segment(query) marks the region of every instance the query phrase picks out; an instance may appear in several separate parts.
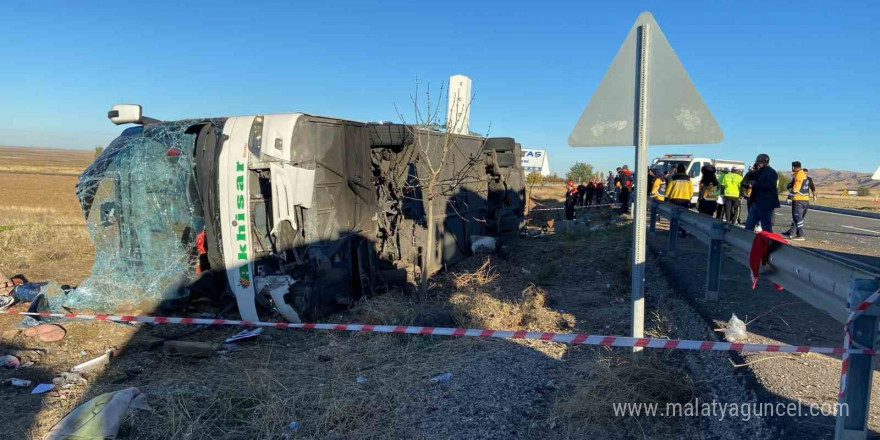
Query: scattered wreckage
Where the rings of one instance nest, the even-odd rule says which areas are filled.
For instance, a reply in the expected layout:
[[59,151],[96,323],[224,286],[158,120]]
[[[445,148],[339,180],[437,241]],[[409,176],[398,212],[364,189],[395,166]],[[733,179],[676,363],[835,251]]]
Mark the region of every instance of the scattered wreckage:
[[[471,237],[518,230],[523,223],[525,195],[520,146],[511,138],[451,134],[433,127],[388,123],[367,123],[295,113],[165,121],[144,117],[138,105],[116,105],[107,116],[116,124],[135,123],[114,140],[79,177],[76,190],[96,251],[91,277],[65,295],[64,306],[105,312],[177,307],[195,295],[219,299],[232,292],[243,320],[259,321],[260,311],[274,310],[290,322],[313,320],[393,282],[411,278],[425,263],[430,274],[471,254]],[[433,197],[426,197],[422,161],[445,161]],[[425,258],[428,227],[433,229],[435,258]],[[426,218],[426,202],[433,198],[435,218]],[[446,154],[431,145],[453,140]]]

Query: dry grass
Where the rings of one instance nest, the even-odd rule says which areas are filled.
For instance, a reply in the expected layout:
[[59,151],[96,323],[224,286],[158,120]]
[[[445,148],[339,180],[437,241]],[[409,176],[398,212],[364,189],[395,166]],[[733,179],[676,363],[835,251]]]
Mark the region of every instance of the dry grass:
[[0,176],[4,183],[0,192],[0,199],[6,203],[0,209],[0,267],[9,272],[23,272],[27,269],[38,268],[38,272],[31,272],[31,279],[49,279],[54,270],[45,266],[52,264],[65,269],[60,274],[60,281],[68,283],[78,283],[86,276],[93,257],[93,247],[74,192],[75,177],[34,175],[16,175],[4,174]]
[[574,317],[570,314],[562,313],[554,310],[548,306],[546,292],[533,285],[529,285],[522,293],[521,298],[515,301],[499,299],[486,292],[481,291],[461,292],[456,293],[449,299],[453,306],[453,315],[457,324],[462,327],[500,329],[546,331],[564,331],[572,329],[575,323]]
[[572,395],[560,403],[560,409],[571,419],[580,419],[594,422],[611,419],[619,420],[624,418],[614,417],[613,404],[630,403],[659,403],[661,410],[668,403],[687,403],[696,397],[696,389],[687,372],[673,366],[658,352],[643,352],[638,357],[610,355],[606,357],[590,370]]
[[[275,333],[272,342],[261,341],[260,346],[249,347],[230,355],[240,359],[236,362],[197,362],[168,358],[161,359],[161,371],[175,371],[173,376],[159,377],[141,387],[148,395],[155,412],[138,412],[124,425],[119,435],[131,439],[281,439],[282,428],[295,420],[301,426],[290,438],[399,438],[415,438],[421,436],[417,424],[400,424],[399,420],[413,416],[404,410],[421,407],[431,379],[444,359],[459,359],[480,341],[458,339],[447,340],[391,335],[352,335],[332,333],[285,335]],[[357,384],[356,377],[367,377],[367,385]]]
[[452,284],[454,288],[459,290],[469,288],[480,288],[489,284],[498,279],[499,275],[494,271],[491,265],[491,258],[487,257],[480,267],[473,271],[464,271],[452,274]]

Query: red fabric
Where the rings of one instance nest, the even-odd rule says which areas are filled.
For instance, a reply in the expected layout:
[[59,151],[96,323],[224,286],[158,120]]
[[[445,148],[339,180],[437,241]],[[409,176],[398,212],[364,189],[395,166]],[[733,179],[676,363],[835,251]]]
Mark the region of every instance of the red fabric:
[[196,238],[195,243],[199,255],[206,254],[206,231],[203,231],[198,234]]
[[202,256],[206,254],[206,231],[204,230],[198,234],[195,241],[195,245],[200,258],[196,266],[196,274],[200,275],[204,269],[203,270],[202,264],[203,260],[205,261]]
[[[750,252],[749,259],[749,266],[751,274],[752,290],[756,288],[760,266],[767,265],[771,241],[775,241],[780,243],[787,244],[788,242],[779,234],[763,231],[755,235]],[[773,283],[777,290],[782,290],[783,287],[775,283]]]

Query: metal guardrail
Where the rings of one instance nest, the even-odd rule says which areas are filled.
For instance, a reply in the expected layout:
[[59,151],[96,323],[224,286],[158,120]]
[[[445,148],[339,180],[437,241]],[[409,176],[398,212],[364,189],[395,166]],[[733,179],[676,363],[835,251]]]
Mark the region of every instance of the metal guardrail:
[[[804,249],[780,244],[769,256],[768,265],[762,266],[759,275],[784,287],[800,298],[817,308],[826,312],[840,322],[846,322],[850,312],[847,302],[850,289],[850,281],[854,279],[874,279],[873,274],[831,259],[817,253]],[[746,266],[754,237],[754,233],[741,228],[683,208],[669,203],[659,203],[655,206],[659,212],[675,221],[673,213],[678,212],[678,227],[682,227],[701,241],[711,246],[712,241],[722,240],[732,259]],[[675,240],[670,236],[670,252],[675,252],[674,245]],[[655,230],[656,215],[652,212],[652,231]]]
[[[781,243],[770,251],[767,265],[761,266],[759,275],[785,288],[796,296],[848,326],[849,333],[864,347],[877,349],[880,341],[877,333],[880,314],[880,306],[873,306],[852,322],[847,322],[854,308],[880,287],[880,277],[808,250]],[[706,300],[719,299],[721,266],[725,249],[731,259],[748,267],[749,256],[755,236],[753,232],[689,210],[674,204],[654,201],[651,206],[649,230],[655,233],[658,213],[670,219],[668,253],[675,256],[679,227],[709,246],[707,273]],[[846,392],[838,402],[847,405],[847,414],[838,414],[835,439],[866,439],[867,424],[874,358],[869,355],[855,355],[850,357],[850,372],[846,377]]]

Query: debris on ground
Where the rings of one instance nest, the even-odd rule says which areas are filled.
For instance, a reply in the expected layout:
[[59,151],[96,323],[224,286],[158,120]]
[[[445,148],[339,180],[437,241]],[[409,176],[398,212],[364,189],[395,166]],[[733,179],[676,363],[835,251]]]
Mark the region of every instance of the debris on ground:
[[109,365],[112,354],[112,351],[108,351],[102,355],[73,367],[70,371],[75,373],[84,374],[90,374],[98,371]]
[[133,387],[114,392],[103,394],[92,399],[76,408],[49,430],[43,440],[66,440],[75,439],[84,440],[115,439],[121,424],[128,414],[136,410],[152,410],[146,400],[146,395],[140,392],[137,388]]
[[743,340],[747,338],[746,324],[742,321],[733,313],[731,317],[724,329],[725,339],[730,342],[735,342]]
[[202,358],[207,358],[211,357],[213,350],[213,346],[208,343],[192,341],[166,341],[164,344],[164,349],[167,354],[172,355],[193,357]]
[[286,438],[290,437],[291,435],[299,429],[300,425],[297,421],[293,421],[286,425],[282,428],[282,435]]
[[41,324],[33,327],[29,327],[22,333],[26,337],[35,337],[42,342],[57,342],[63,339],[66,335],[66,329],[60,325],[54,324]]
[[496,238],[487,236],[473,235],[471,237],[472,244],[471,245],[471,249],[473,253],[490,253],[494,252],[496,248],[497,242]]
[[45,383],[39,383],[31,392],[31,394],[42,394],[51,390],[55,388],[53,384]]
[[5,355],[0,357],[0,366],[11,369],[14,368],[18,368],[20,365],[20,359],[13,355]]
[[364,377],[357,377],[356,380],[357,383],[361,385],[367,385],[368,383],[368,379]]
[[0,296],[0,310],[5,310],[14,305],[16,301],[14,297],[12,296]]
[[81,374],[73,372],[62,372],[60,376],[53,378],[52,384],[64,388],[70,388],[71,386],[84,385],[88,385],[88,382]]
[[226,344],[246,339],[254,338],[262,334],[263,328],[262,327],[252,330],[244,330],[224,340]]
[[440,384],[449,382],[449,381],[452,377],[452,373],[446,372],[431,379],[431,382]]
[[9,378],[9,384],[16,387],[28,387],[33,383],[29,380],[15,378],[11,378],[10,380]]

